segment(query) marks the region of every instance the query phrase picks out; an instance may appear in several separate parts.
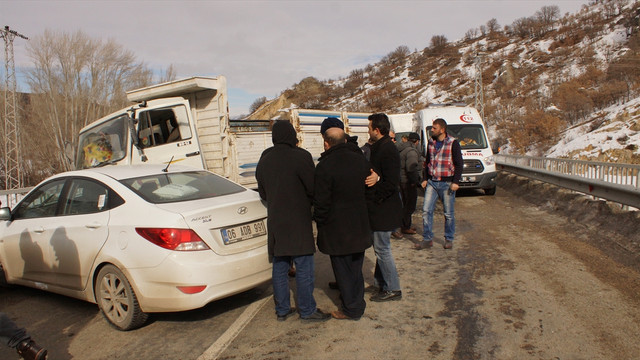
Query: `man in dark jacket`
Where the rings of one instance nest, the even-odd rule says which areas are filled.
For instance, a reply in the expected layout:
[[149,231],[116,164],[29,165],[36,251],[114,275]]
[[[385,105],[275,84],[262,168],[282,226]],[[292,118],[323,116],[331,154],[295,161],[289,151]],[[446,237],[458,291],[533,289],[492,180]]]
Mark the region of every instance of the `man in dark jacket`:
[[326,130],[323,135],[325,152],[321,156],[315,173],[314,216],[318,231],[318,250],[330,256],[332,266],[342,300],[342,310],[332,311],[332,316],[337,319],[349,319],[358,320],[363,315],[366,305],[364,298],[364,281],[362,270],[365,250],[372,245],[371,234],[368,217],[365,190],[365,180],[370,173],[369,165],[358,147],[346,141],[346,135],[340,127],[333,127]]
[[277,121],[272,128],[272,140],[274,145],[263,152],[256,168],[256,176],[260,197],[267,202],[268,251],[273,263],[272,276],[276,314],[279,321],[284,321],[295,312],[290,303],[288,276],[291,260],[295,264],[296,270],[297,304],[301,320],[321,321],[330,319],[330,315],[316,308],[316,303],[313,296],[314,284],[314,260],[315,244],[313,235],[311,209],[314,184],[314,166],[311,154],[307,151],[296,146],[298,141],[296,132],[291,123],[284,121]]
[[11,348],[15,348],[21,357],[26,360],[46,360],[48,357],[48,351],[42,348],[33,341],[24,328],[19,328],[9,317],[6,313],[0,311],[0,342],[4,342]]
[[369,136],[374,142],[371,146],[371,153],[370,164],[379,177],[379,181],[367,190],[367,198],[370,224],[373,231],[373,243],[376,256],[375,285],[379,287],[381,291],[370,297],[371,301],[379,301],[400,300],[402,296],[399,279],[394,259],[391,250],[390,236],[392,231],[401,226],[401,218],[402,206],[399,194],[400,172],[400,157],[395,145],[389,136],[390,124],[388,118],[384,113],[369,115]]
[[431,137],[428,141],[427,147],[425,175],[422,186],[425,190],[423,209],[423,241],[415,246],[417,250],[433,247],[433,215],[438,197],[442,201],[445,219],[444,235],[445,239],[443,246],[446,249],[452,249],[455,231],[455,221],[454,212],[455,194],[458,189],[463,169],[463,161],[460,145],[456,139],[448,135],[446,120],[439,118],[434,120],[431,130]]

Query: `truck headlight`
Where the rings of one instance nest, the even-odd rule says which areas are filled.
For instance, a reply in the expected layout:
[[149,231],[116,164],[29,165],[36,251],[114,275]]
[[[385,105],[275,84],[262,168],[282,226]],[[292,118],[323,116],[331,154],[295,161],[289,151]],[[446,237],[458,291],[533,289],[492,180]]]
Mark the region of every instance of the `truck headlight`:
[[494,156],[489,156],[484,158],[484,162],[488,165],[494,165],[495,163],[495,161]]

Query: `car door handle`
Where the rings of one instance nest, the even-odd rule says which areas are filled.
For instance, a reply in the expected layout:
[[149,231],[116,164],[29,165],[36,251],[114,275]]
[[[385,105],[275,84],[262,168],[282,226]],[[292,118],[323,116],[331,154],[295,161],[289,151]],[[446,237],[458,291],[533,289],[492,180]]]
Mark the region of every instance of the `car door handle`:
[[196,151],[191,153],[186,154],[186,157],[190,157],[199,155],[200,153],[200,151]]
[[97,222],[91,222],[93,223],[86,224],[85,227],[91,229],[96,229],[102,227],[102,224]]
[[40,228],[34,229],[35,234],[36,233],[42,233],[46,230],[42,227],[38,227]]

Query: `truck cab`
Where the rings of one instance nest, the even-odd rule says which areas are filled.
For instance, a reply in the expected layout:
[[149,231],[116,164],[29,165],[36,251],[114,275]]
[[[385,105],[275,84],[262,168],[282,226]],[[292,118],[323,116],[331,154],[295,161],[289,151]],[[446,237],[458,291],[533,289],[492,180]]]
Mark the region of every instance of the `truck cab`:
[[108,115],[88,125],[80,131],[75,163],[77,169],[100,166],[107,164],[125,165],[145,163],[167,164],[176,163],[202,169],[206,169],[228,178],[232,177],[227,130],[229,124],[226,94],[226,79],[221,76],[217,78],[194,77],[152,86],[127,92],[128,99],[136,104]]
[[496,191],[496,179],[497,173],[492,149],[483,120],[475,108],[455,103],[457,104],[442,104],[432,105],[416,113],[416,122],[419,128],[417,132],[421,135],[421,149],[426,155],[427,141],[430,136],[430,131],[433,121],[438,118],[442,118],[447,122],[447,134],[457,139],[461,146],[464,166],[459,188],[466,189],[482,189],[486,195],[494,195]]

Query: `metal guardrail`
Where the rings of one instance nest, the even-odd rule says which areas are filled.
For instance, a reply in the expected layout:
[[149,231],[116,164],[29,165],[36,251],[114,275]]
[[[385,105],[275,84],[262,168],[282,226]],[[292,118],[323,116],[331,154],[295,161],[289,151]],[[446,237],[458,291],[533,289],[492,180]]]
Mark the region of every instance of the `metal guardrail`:
[[497,169],[545,182],[625,205],[640,208],[640,165],[624,164],[563,159],[499,154],[495,156]]
[[11,190],[0,190],[0,200],[1,204],[0,206],[5,207],[9,207],[13,208],[29,191],[33,189],[33,187],[26,187],[28,188],[23,188]]

